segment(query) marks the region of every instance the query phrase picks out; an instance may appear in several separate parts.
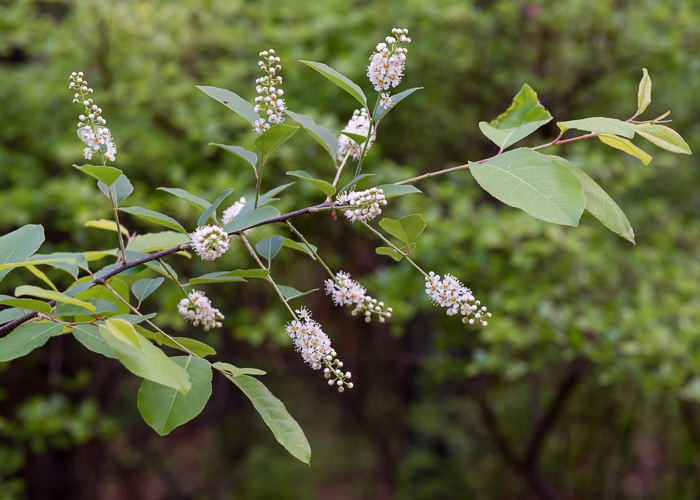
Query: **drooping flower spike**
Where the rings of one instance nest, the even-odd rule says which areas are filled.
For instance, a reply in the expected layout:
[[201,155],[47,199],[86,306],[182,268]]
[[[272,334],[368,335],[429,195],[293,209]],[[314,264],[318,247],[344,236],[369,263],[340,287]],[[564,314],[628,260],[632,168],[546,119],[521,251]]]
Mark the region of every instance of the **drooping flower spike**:
[[195,326],[203,325],[205,331],[215,327],[221,327],[222,323],[218,320],[222,320],[225,318],[218,309],[212,307],[210,299],[207,298],[204,293],[200,291],[192,290],[188,295],[188,297],[181,300],[178,305],[178,311],[184,318]]
[[337,387],[339,392],[343,392],[345,388],[352,389],[353,383],[348,381],[351,377],[351,372],[342,372],[343,363],[336,358],[336,352],[331,346],[330,338],[323,332],[320,324],[312,319],[310,311],[303,307],[295,312],[299,318],[287,324],[286,333],[291,337],[296,350],[300,353],[304,361],[310,365],[315,371],[324,368],[324,376],[328,381],[329,385]]
[[385,304],[374,299],[366,293],[366,289],[356,281],[351,279],[350,274],[341,271],[336,274],[335,280],[329,279],[325,281],[327,295],[331,295],[334,303],[339,306],[347,305],[353,307],[352,316],[358,316],[359,315],[364,317],[366,322],[370,322],[373,313],[377,315],[381,323],[384,323],[387,319],[391,317],[393,310],[391,307],[385,307]]
[[431,301],[434,305],[447,308],[446,314],[450,316],[458,314],[462,315],[462,323],[467,323],[472,325],[477,323],[482,326],[487,326],[487,319],[491,318],[491,314],[485,306],[481,306],[481,302],[475,298],[470,289],[466,287],[456,278],[450,274],[446,274],[442,280],[440,276],[431,271],[426,278],[426,287],[425,291]]

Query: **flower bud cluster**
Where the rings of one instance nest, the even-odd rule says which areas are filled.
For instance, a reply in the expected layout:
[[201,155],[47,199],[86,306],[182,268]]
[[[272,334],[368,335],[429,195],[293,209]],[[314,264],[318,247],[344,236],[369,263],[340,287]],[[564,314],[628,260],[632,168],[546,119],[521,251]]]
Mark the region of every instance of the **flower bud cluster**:
[[83,114],[79,115],[79,121],[77,125],[79,137],[87,146],[83,151],[84,158],[90,160],[95,152],[98,152],[108,160],[115,161],[116,157],[117,149],[114,143],[109,130],[105,127],[106,121],[102,116],[102,109],[97,106],[89,95],[93,93],[93,89],[89,87],[83,72],[73,72],[69,78],[70,82],[69,89],[75,91],[73,102],[84,107]]
[[342,203],[346,207],[341,207],[344,211],[344,215],[352,222],[359,220],[363,222],[369,221],[382,213],[380,206],[385,206],[387,202],[382,190],[374,187],[367,190],[358,192],[344,192],[338,195],[336,199],[337,203]]
[[238,216],[243,208],[247,202],[246,197],[241,197],[239,200],[229,207],[223,212],[222,219],[224,225],[227,224],[237,216]]
[[347,386],[348,390],[353,387],[353,383],[348,381],[351,377],[351,372],[341,372],[343,363],[336,358],[336,352],[331,346],[330,338],[322,330],[321,325],[312,319],[310,311],[304,307],[295,311],[299,318],[286,325],[286,332],[291,338],[296,349],[301,355],[305,362],[309,364],[315,371],[324,367],[324,376],[328,381],[329,385],[337,387],[339,392],[343,392]]
[[336,274],[335,280],[331,279],[326,280],[326,294],[331,295],[334,303],[339,306],[347,305],[355,307],[351,314],[354,316],[360,315],[364,317],[366,322],[371,322],[371,314],[376,314],[380,322],[384,323],[386,319],[391,317],[393,310],[391,307],[385,307],[384,303],[377,300],[366,294],[366,289],[360,285],[357,281],[351,279],[350,274],[341,271]]
[[284,116],[286,108],[285,100],[281,98],[284,92],[280,87],[283,81],[282,77],[277,74],[282,68],[280,64],[280,58],[276,56],[273,48],[259,53],[261,59],[257,64],[266,75],[256,80],[256,91],[258,95],[255,99],[254,111],[259,114],[265,112],[268,120],[261,118],[254,123],[254,130],[259,134],[270,128],[271,125],[284,122]]
[[[398,45],[401,43],[408,44],[412,41],[408,36],[408,29],[393,28],[391,36],[387,36],[384,42],[379,43],[376,47],[376,51],[370,57],[370,63],[367,70],[367,76],[374,87],[376,91],[388,90],[391,87],[396,87],[400,83],[404,73],[407,49]],[[389,107],[393,104],[389,93],[382,93],[380,102],[385,107]]]
[[211,301],[206,297],[204,293],[200,291],[192,290],[188,295],[188,297],[181,300],[178,305],[178,311],[184,318],[195,326],[203,325],[205,331],[215,327],[221,327],[222,323],[217,320],[223,320],[224,317],[219,310],[211,306]]
[[431,271],[426,278],[426,293],[433,304],[439,306],[448,308],[446,312],[449,317],[460,313],[463,317],[461,322],[473,325],[477,323],[483,326],[487,326],[487,319],[491,317],[491,313],[487,311],[486,306],[481,306],[481,302],[475,298],[470,289],[466,287],[457,279],[449,273],[441,281],[440,276]]
[[365,153],[370,149],[376,137],[376,130],[373,131],[366,145],[359,145],[356,141],[345,135],[342,132],[347,132],[365,137],[368,136],[371,125],[368,112],[364,107],[360,110],[355,110],[351,119],[341,133],[338,139],[337,159],[344,160],[348,155],[352,155],[353,160],[358,160],[362,156],[363,148],[366,148]]
[[222,255],[228,250],[230,236],[218,226],[213,225],[199,226],[190,236],[195,252],[204,260],[214,260]]

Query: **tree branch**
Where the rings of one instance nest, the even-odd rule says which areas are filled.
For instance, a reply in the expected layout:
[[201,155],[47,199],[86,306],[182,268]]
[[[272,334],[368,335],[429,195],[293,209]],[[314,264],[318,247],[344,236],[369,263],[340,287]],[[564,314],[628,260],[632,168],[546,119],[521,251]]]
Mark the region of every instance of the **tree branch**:
[[[103,284],[110,278],[136,266],[150,262],[185,249],[192,245],[191,241],[146,256],[141,258],[124,264],[90,281],[92,286]],[[259,223],[244,229],[247,230],[257,227],[279,222],[283,222],[297,216],[315,212],[327,208],[331,206],[330,202],[325,202],[318,205],[308,207],[267,219]],[[0,326],[0,334],[8,333],[17,327],[37,316],[37,312],[34,311]],[[231,235],[239,235],[243,230],[235,232],[229,233]],[[49,301],[48,304],[54,306],[57,301]]]

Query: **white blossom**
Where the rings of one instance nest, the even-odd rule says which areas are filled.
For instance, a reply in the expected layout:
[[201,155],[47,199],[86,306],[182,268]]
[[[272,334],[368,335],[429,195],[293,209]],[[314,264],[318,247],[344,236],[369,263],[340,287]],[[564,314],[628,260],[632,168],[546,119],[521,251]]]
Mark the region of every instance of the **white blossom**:
[[386,308],[383,302],[379,302],[367,294],[365,288],[360,285],[357,281],[351,279],[350,274],[341,271],[336,274],[335,279],[329,279],[325,281],[327,295],[331,295],[333,302],[338,306],[343,306],[345,305],[354,307],[352,314],[353,316],[364,315],[366,323],[371,321],[371,314],[377,314],[381,323],[385,322],[387,318],[391,317],[393,310],[391,307]]
[[324,368],[324,377],[329,379],[329,385],[337,385],[339,392],[343,392],[345,387],[351,388],[351,383],[345,381],[350,378],[339,370],[344,364],[336,358],[336,352],[331,346],[330,338],[322,330],[321,325],[312,319],[310,311],[304,307],[295,311],[299,318],[292,321],[286,325],[286,332],[291,338],[295,348],[301,355],[304,361],[310,365],[315,371]]
[[241,197],[237,202],[227,208],[223,213],[222,220],[224,224],[228,223],[232,220],[238,215],[239,215],[241,211],[247,202],[245,197]]
[[228,250],[230,237],[219,226],[211,225],[198,227],[190,236],[195,252],[204,260],[214,260],[222,255]]
[[386,206],[387,202],[382,190],[374,187],[367,190],[358,192],[354,191],[340,193],[336,199],[337,203],[345,205],[341,207],[345,216],[352,222],[359,220],[365,222],[371,220],[382,213],[380,206]]
[[178,305],[178,311],[184,318],[195,326],[203,325],[205,331],[215,327],[221,327],[222,323],[217,320],[223,320],[224,317],[219,310],[211,306],[211,301],[206,297],[204,293],[200,291],[192,290],[188,295],[188,297],[181,300]]
[[267,51],[262,51],[259,55],[261,59],[258,63],[259,68],[266,74],[262,77],[256,79],[256,92],[258,95],[255,99],[254,111],[259,114],[265,112],[267,122],[264,117],[255,122],[255,130],[259,135],[272,125],[284,122],[284,117],[286,109],[286,102],[281,98],[285,91],[280,88],[283,82],[283,78],[276,73],[282,69],[279,56],[275,56],[275,52],[272,48]]
[[68,89],[79,91],[74,94],[73,102],[83,106],[83,112],[79,116],[78,129],[79,127],[79,137],[88,147],[83,149],[83,155],[86,159],[90,160],[95,153],[99,153],[105,160],[114,161],[116,160],[117,149],[109,130],[105,127],[106,121],[102,116],[102,108],[98,107],[87,95],[93,93],[93,89],[89,88],[82,72],[73,72],[69,78],[71,82]]
[[463,323],[473,324],[477,323],[483,326],[487,326],[487,319],[491,317],[491,313],[487,311],[486,306],[481,306],[481,302],[475,298],[470,289],[466,287],[456,278],[450,274],[446,274],[442,280],[440,276],[431,271],[426,278],[425,292],[433,304],[447,309],[446,314],[450,316],[461,314]]
[[[398,45],[401,44],[408,44],[412,41],[408,36],[408,29],[393,28],[392,31],[392,36],[387,36],[384,42],[379,43],[376,47],[376,51],[370,56],[370,63],[367,69],[367,76],[374,87],[376,91],[388,90],[399,85],[404,74],[407,49]],[[386,109],[392,105],[389,92],[381,94],[381,103]]]
[[[342,160],[350,154],[354,160],[358,160],[362,155],[362,151],[366,148],[365,153],[370,149],[377,136],[374,129],[366,145],[365,144],[359,145],[356,141],[341,133],[338,139],[337,157]],[[367,109],[363,108],[360,110],[355,110],[352,117],[342,132],[347,132],[365,137],[368,136],[370,128],[370,121]]]

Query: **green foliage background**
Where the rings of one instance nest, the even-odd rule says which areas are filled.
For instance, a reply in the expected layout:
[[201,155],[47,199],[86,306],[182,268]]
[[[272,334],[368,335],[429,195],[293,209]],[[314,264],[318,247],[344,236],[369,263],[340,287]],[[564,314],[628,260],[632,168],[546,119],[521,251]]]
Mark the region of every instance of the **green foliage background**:
[[[225,380],[215,380],[213,398],[201,416],[164,439],[140,421],[135,402],[139,381],[114,363],[102,362],[70,339],[56,338],[27,358],[0,366],[0,499],[79,498],[697,498],[700,466],[700,282],[698,160],[642,145],[655,158],[649,167],[596,141],[557,149],[606,187],[627,214],[638,236],[636,248],[608,231],[587,215],[576,229],[545,224],[491,199],[465,171],[418,184],[427,196],[410,195],[386,207],[389,218],[421,211],[429,224],[415,255],[424,268],[460,276],[495,315],[487,329],[466,328],[425,301],[422,278],[410,268],[374,254],[375,240],[364,231],[314,217],[299,219],[298,225],[336,269],[347,270],[396,311],[391,325],[364,325],[318,293],[307,300],[356,380],[356,388],[339,396],[297,358],[284,334],[285,312],[263,285],[211,287],[206,292],[227,317],[222,331],[214,333],[191,330],[176,316],[177,290],[163,287],[150,302],[162,327],[212,343],[224,361],[267,369],[265,380],[306,430],[314,453],[310,469],[294,461],[275,442],[246,400]],[[695,97],[700,91],[700,9],[697,1],[418,1],[354,2],[194,0],[174,2],[17,0],[0,4],[0,229],[3,233],[27,223],[43,223],[49,244],[42,251],[110,248],[105,232],[81,227],[86,220],[111,217],[108,203],[92,182],[69,165],[81,162],[81,146],[74,132],[79,107],[70,103],[69,72],[84,70],[119,147],[118,163],[137,188],[130,201],[171,215],[193,227],[197,214],[156,186],[182,187],[210,201],[227,186],[250,198],[255,185],[249,167],[207,143],[251,145],[254,135],[241,119],[194,88],[196,84],[225,87],[252,101],[258,51],[273,47],[282,59],[287,105],[330,128],[341,129],[355,108],[352,99],[296,60],[323,61],[371,91],[364,75],[369,54],[392,27],[409,27],[411,39],[403,88],[426,87],[399,105],[384,122],[366,163],[376,185],[483,158],[497,152],[476,125],[501,113],[524,82],[531,85],[557,121],[604,115],[625,119],[634,113],[641,68],[648,67],[654,86],[649,116],[672,110],[673,125],[696,152],[700,150]],[[265,176],[269,188],[289,181],[284,171],[303,169],[329,181],[334,173],[322,149],[301,131],[278,153]],[[282,283],[304,290],[321,286],[323,271],[287,251],[274,262]],[[543,419],[570,377],[574,382],[534,457],[526,454]],[[279,206],[282,211],[318,201],[312,189],[296,184]],[[175,263],[182,276],[216,270],[209,264],[181,259]],[[553,121],[524,143],[531,146],[552,139],[558,132]],[[246,252],[235,247],[220,265],[242,267]],[[4,281],[4,291],[32,277],[19,270]],[[136,219],[125,220],[130,230],[154,231]],[[254,240],[278,229],[255,232]]]

